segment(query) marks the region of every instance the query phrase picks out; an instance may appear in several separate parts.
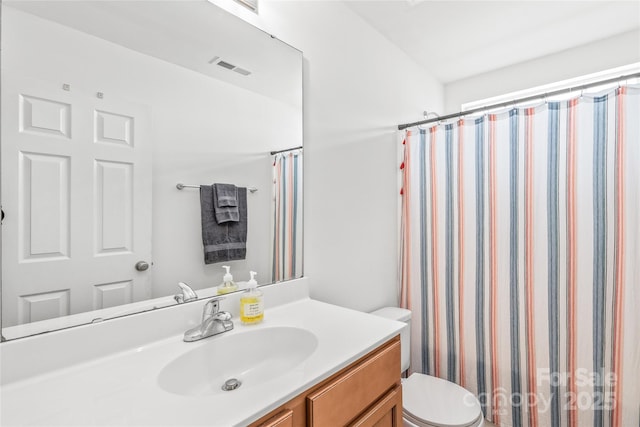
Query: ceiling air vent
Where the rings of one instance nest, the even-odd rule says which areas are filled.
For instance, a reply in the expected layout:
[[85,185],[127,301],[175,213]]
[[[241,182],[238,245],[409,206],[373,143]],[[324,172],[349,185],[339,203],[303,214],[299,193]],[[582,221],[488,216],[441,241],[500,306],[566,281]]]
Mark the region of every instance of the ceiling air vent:
[[235,68],[235,65],[231,64],[221,60],[216,64],[222,67],[227,69],[232,70]]
[[255,13],[258,13],[258,0],[234,0],[238,3],[242,5]]
[[252,73],[250,71],[240,68],[241,67],[237,67],[232,70],[242,75],[247,76]]
[[216,56],[207,62],[210,64],[217,64],[217,65],[229,70],[236,72],[244,76],[247,76],[251,74],[251,71],[241,68],[231,63],[221,60],[219,56]]

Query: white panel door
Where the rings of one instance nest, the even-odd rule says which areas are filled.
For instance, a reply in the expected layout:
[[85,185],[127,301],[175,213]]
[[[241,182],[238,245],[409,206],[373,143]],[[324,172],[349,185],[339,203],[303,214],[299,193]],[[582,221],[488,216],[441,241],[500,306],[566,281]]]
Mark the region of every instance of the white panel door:
[[72,82],[68,91],[60,84],[15,76],[2,72],[2,100],[1,193],[3,209],[6,215],[2,228],[2,326],[5,327],[139,301],[151,297],[151,270],[139,271],[134,267],[139,260],[151,263],[151,163],[150,113],[147,107],[112,99],[107,93],[103,98],[74,88]]

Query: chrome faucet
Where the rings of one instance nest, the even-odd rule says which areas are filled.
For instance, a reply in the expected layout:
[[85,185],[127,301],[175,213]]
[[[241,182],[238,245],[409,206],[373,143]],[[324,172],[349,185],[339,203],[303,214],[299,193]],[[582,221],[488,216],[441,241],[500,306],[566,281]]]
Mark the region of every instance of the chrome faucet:
[[181,289],[181,293],[174,295],[174,298],[178,304],[195,300],[198,298],[196,293],[190,286],[183,282],[179,282],[178,285]]
[[220,298],[210,300],[204,305],[201,324],[184,332],[184,342],[192,342],[231,330],[234,326],[231,320],[231,313],[224,311],[219,311],[219,304]]

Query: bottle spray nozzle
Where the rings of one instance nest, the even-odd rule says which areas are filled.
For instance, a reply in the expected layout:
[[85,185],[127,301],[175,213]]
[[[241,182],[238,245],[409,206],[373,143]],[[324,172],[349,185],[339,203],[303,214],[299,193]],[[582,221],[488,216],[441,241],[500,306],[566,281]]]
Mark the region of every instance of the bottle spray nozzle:
[[247,284],[248,284],[248,287],[257,287],[257,282],[255,279],[255,277],[257,273],[254,271],[250,271],[250,279]]
[[223,278],[223,282],[232,282],[233,280],[233,278],[230,272],[230,266],[222,266],[222,268],[226,269],[226,272]]

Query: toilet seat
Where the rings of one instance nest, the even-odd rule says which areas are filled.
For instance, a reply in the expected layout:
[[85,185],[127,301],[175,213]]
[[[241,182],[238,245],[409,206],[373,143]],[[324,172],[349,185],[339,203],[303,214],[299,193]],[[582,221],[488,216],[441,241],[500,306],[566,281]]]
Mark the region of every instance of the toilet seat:
[[416,425],[426,427],[474,427],[482,424],[483,416],[479,402],[473,394],[456,384],[439,378],[418,373],[414,373],[402,383],[403,389],[403,414],[405,419]]

